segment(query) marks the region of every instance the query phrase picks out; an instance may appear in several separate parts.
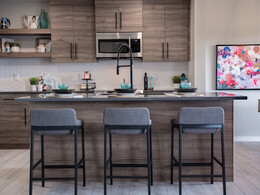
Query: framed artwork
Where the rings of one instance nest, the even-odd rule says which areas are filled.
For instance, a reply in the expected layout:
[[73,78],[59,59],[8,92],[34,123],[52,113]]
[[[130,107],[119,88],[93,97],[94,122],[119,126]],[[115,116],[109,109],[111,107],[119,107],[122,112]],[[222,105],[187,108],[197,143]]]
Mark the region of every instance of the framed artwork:
[[260,89],[260,44],[249,44],[245,45],[217,45],[216,48],[216,90],[249,90]]
[[38,27],[38,20],[39,16],[28,16],[24,15],[26,16],[22,16],[22,24],[24,29],[37,29]]

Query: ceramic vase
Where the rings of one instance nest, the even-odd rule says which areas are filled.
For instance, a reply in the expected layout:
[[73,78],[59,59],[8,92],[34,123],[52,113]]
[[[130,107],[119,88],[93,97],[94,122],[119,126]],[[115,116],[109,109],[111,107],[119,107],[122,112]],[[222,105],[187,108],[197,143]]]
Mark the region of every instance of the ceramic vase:
[[179,89],[180,87],[180,83],[173,83],[174,89]]
[[42,29],[47,29],[49,24],[48,18],[44,9],[41,9],[41,11],[40,15],[38,19],[38,24],[41,30]]
[[31,85],[31,91],[33,92],[37,92],[37,85]]

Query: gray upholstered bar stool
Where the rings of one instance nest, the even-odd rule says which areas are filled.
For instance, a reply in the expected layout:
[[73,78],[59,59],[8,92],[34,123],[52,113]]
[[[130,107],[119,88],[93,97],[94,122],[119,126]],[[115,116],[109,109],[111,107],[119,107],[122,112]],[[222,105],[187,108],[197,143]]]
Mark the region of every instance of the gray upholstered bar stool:
[[[151,131],[151,123],[149,110],[146,108],[109,108],[104,110],[104,172],[104,194],[106,195],[106,179],[110,177],[110,184],[113,185],[113,178],[124,179],[148,179],[148,194],[150,195],[150,187],[153,182],[152,177],[152,154]],[[147,140],[147,164],[116,164],[112,163],[112,134],[125,134],[129,135],[138,134],[146,134]],[[112,170],[113,167],[147,167],[148,176],[114,176]],[[109,157],[107,160],[107,132],[109,132]],[[108,177],[106,172],[109,165],[110,167],[110,174]]]
[[[171,185],[173,182],[173,167],[178,165],[179,169],[179,194],[182,195],[182,178],[191,177],[207,177],[211,178],[211,185],[214,181],[214,177],[222,177],[223,181],[223,194],[226,194],[226,183],[225,164],[224,141],[224,112],[223,108],[219,107],[182,107],[179,112],[179,117],[177,122],[174,120],[171,121],[172,125],[171,150]],[[182,134],[211,134],[211,162],[207,163],[182,163]],[[182,166],[211,166],[211,175],[182,175]],[[221,129],[221,141],[222,161],[218,160],[214,155],[214,134],[218,132],[219,129]],[[178,162],[174,156],[174,128],[179,128],[179,160]],[[222,168],[222,175],[214,175],[214,159]]]
[[[85,161],[84,138],[84,124],[82,120],[77,120],[76,113],[74,109],[66,108],[62,109],[51,109],[31,110],[30,113],[31,135],[30,154],[30,175],[29,190],[29,194],[32,195],[33,180],[42,180],[42,187],[46,186],[45,185],[45,180],[74,180],[74,193],[77,194],[77,188],[78,168],[83,168],[83,184],[85,187]],[[44,135],[74,135],[74,165],[45,165],[44,160]],[[69,177],[45,178],[44,169],[47,168],[51,169],[56,168],[74,168],[74,177]],[[41,159],[34,164],[33,159],[34,161],[34,134],[36,133],[41,136]],[[81,130],[82,148],[82,158],[78,163],[77,156],[77,134],[79,130]],[[33,178],[33,170],[41,163],[41,178]]]

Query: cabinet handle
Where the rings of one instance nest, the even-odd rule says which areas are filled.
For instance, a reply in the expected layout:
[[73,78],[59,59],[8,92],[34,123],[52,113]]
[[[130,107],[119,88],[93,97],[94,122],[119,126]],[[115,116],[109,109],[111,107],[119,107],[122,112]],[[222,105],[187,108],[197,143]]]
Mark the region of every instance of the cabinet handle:
[[164,60],[164,42],[162,42],[162,57]]
[[27,125],[27,110],[28,109],[24,108],[24,121],[25,119],[24,124]]
[[122,29],[122,12],[120,12],[120,29]]
[[75,57],[73,58],[77,59],[77,52],[78,46],[77,48],[77,43],[75,43]]
[[72,52],[73,48],[73,44],[71,43],[70,42],[70,47],[71,59],[73,59],[73,50]]
[[169,43],[167,41],[167,60],[169,57]]
[[115,28],[117,31],[117,12],[115,12]]

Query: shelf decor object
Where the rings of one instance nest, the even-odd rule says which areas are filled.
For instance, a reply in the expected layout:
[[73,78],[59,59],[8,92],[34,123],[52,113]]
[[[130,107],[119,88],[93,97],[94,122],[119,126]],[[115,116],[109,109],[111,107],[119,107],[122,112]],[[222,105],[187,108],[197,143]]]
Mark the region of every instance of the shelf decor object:
[[217,78],[216,85],[216,90],[251,90],[260,89],[260,44],[246,44],[248,45],[242,44],[244,45],[216,45],[216,78]]
[[41,9],[41,12],[38,20],[38,24],[41,30],[42,29],[47,29],[49,24],[48,18],[44,9]]

